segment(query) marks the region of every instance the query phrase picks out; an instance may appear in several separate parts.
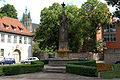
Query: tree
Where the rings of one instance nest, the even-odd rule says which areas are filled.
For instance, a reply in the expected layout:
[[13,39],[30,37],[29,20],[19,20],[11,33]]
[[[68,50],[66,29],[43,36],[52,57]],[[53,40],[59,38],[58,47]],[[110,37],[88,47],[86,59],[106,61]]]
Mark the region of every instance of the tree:
[[[68,36],[69,40],[68,39],[69,45],[69,50],[70,48],[73,52],[77,52],[80,49],[83,44],[83,39],[90,38],[92,39],[93,47],[92,51],[93,50],[97,50],[96,45],[96,36],[97,32],[101,26],[104,26],[105,24],[110,22],[110,16],[111,14],[108,9],[106,4],[103,3],[96,0],[88,0],[88,1],[84,3],[80,9],[73,5],[67,5],[65,8],[65,13],[67,17]],[[36,31],[34,39],[35,41],[39,41],[40,43],[40,49],[43,49],[48,48],[48,49],[52,46],[54,46],[54,50],[58,49],[59,38],[58,31],[59,33],[58,29],[60,25],[60,22],[62,14],[62,6],[60,4],[56,3],[53,4],[53,5],[48,8],[44,8],[41,12],[41,17],[40,22],[41,22],[38,29],[36,29]]]
[[5,14],[1,16],[6,16],[17,19],[17,12],[14,6],[9,4],[8,4],[6,5],[2,7],[1,6],[0,13],[1,14]]
[[111,14],[109,11],[109,9],[108,9],[106,4],[103,3],[96,0],[87,0],[87,3],[86,1],[83,5],[82,3],[81,10],[84,14],[83,15],[83,20],[85,24],[84,29],[83,27],[85,39],[86,37],[87,39],[90,38],[90,45],[91,49],[90,51],[94,52],[98,52],[96,45],[96,36],[97,32],[100,28],[101,27],[102,27],[106,24],[110,24],[110,20]]
[[33,53],[40,53],[39,43],[38,42],[34,42],[33,45]]
[[[40,22],[41,22],[38,29],[36,29],[36,31],[34,40],[40,41],[40,48],[43,49],[48,48],[48,50],[51,46],[55,46],[53,47],[54,49],[54,51],[58,49],[59,41],[59,37],[58,33],[59,31],[60,21],[62,17],[62,6],[60,4],[56,3],[53,4],[53,5],[48,8],[44,8],[41,12],[41,16],[40,14],[41,17]],[[75,7],[77,6],[71,5],[67,5],[65,8],[65,13],[67,17],[67,23],[68,31],[69,41],[68,39],[69,43],[69,48],[73,50],[74,52],[77,51],[79,50],[77,49],[79,49],[82,42],[81,32],[80,26],[76,25],[78,24],[79,21],[80,23],[80,18],[78,18],[78,14],[79,8]]]
[[108,6],[109,5],[115,6],[116,7],[116,11],[113,13],[115,17],[116,17],[120,18],[120,0],[104,0],[107,1]]

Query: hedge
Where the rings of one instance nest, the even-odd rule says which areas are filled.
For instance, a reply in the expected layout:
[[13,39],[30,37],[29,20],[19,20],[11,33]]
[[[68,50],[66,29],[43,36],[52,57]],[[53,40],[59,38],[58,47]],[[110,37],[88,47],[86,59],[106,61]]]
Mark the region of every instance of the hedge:
[[35,61],[31,61],[31,64],[40,64],[44,65],[44,62],[39,61],[41,60],[37,60]]
[[97,76],[97,72],[96,61],[94,60],[84,60],[86,61],[80,60],[82,61],[75,61],[67,63],[66,68],[66,72],[70,73],[77,74],[85,76],[91,76],[89,77]]
[[3,70],[4,75],[14,75],[28,73],[38,72],[42,71],[43,67],[43,65],[41,64],[37,64],[31,65],[28,64],[24,65],[16,65],[6,66],[2,67],[2,72]]
[[40,61],[45,63],[43,64],[48,64],[49,60],[47,59],[41,59]]
[[82,61],[84,60],[80,61],[75,61],[67,63],[67,64],[71,64],[80,65],[91,66],[95,66],[96,68],[96,61],[94,60],[88,60]]
[[0,75],[12,75],[23,74],[28,73],[39,72],[43,70],[44,64],[43,62],[38,61],[37,60],[35,64],[35,62],[31,62],[34,64],[27,64],[13,65],[8,65],[0,66]]
[[67,64],[66,68],[66,72],[70,73],[77,74],[85,76],[91,76],[89,77],[97,76],[97,67],[88,66],[80,65],[71,64]]

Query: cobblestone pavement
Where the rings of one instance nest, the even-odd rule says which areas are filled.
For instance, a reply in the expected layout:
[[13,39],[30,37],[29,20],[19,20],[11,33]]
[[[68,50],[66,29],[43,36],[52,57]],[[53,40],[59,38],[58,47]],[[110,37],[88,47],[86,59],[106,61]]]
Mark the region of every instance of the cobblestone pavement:
[[73,74],[63,73],[48,73],[38,72],[40,73],[36,73],[24,74],[19,75],[7,76],[2,76],[1,75],[0,80],[120,80],[120,79],[102,79],[95,77],[87,77]]

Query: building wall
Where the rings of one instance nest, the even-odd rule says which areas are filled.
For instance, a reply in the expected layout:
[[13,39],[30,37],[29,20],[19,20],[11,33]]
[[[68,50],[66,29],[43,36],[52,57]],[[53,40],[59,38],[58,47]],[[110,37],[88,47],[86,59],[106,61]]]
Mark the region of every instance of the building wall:
[[120,27],[118,27],[118,23],[116,23],[116,41],[114,42],[106,42],[107,49],[108,48],[112,48],[112,49],[116,48],[120,48]]
[[[1,32],[0,33],[0,50],[3,49],[4,49],[4,56],[0,56],[1,57],[9,58],[13,58],[13,55],[15,50],[19,50],[21,55],[21,60],[25,59],[32,56],[32,37],[25,36],[21,35],[7,33]],[[5,34],[5,42],[1,42],[1,34],[5,33],[3,34]],[[8,38],[8,34],[11,35],[11,43],[9,43],[7,42]],[[14,43],[14,36],[16,35],[17,37],[17,43]],[[27,39],[27,44],[24,44],[24,37],[28,38]],[[22,43],[19,43],[19,39],[20,35],[22,37]],[[30,39],[30,45],[28,42]]]
[[[116,41],[114,42],[106,42],[106,47],[109,49],[105,50],[104,51],[104,61],[107,63],[116,63],[114,62],[120,59],[120,27],[118,25],[118,21],[116,24]],[[98,40],[102,38],[103,38],[103,28],[101,28],[98,32],[98,34],[96,36],[96,40]]]
[[102,33],[103,33],[102,29],[104,28],[100,27],[100,29],[97,33],[96,38],[96,40],[102,39],[103,37]]
[[111,63],[109,64],[113,63],[113,64],[118,60],[120,60],[120,53],[112,54],[114,53],[105,53],[104,56],[105,58],[104,59],[105,63],[109,63],[107,64]]

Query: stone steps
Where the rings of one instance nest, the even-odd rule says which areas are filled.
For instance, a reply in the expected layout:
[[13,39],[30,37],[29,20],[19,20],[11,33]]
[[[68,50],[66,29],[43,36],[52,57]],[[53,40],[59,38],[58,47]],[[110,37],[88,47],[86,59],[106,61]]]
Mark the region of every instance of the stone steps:
[[65,73],[66,71],[66,67],[60,66],[51,66],[45,65],[43,71],[43,72],[47,72],[58,73]]

